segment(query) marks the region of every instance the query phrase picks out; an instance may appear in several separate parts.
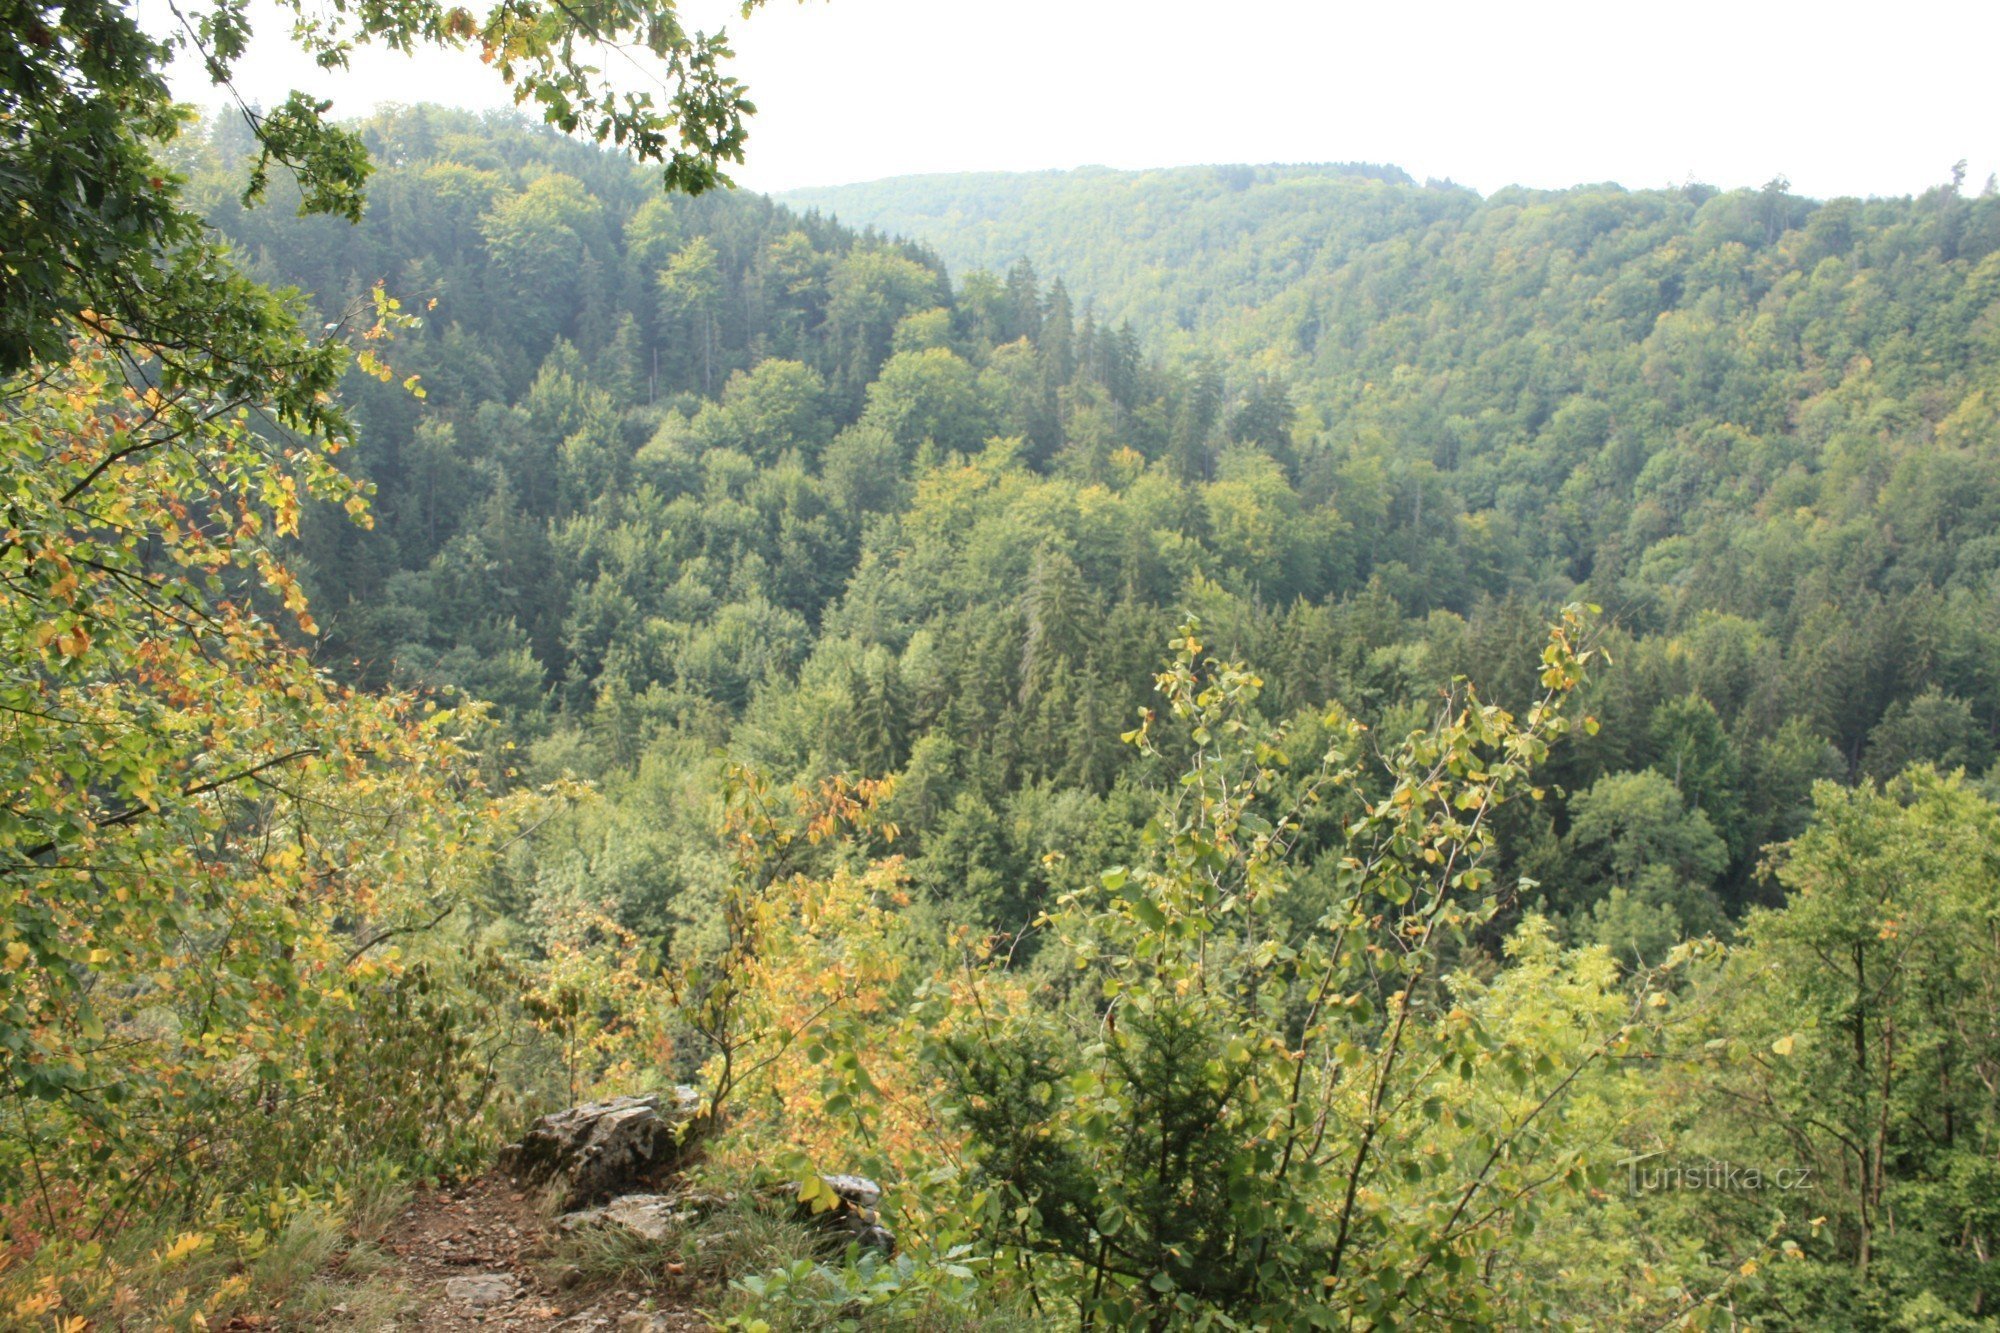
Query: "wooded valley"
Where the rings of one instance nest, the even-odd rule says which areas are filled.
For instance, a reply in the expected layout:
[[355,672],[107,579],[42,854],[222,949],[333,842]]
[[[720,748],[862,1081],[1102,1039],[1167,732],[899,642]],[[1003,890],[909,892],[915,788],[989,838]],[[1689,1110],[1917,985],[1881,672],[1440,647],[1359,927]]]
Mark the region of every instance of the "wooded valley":
[[[124,145],[180,214],[79,204],[138,259],[36,197],[46,229],[8,243],[1,403],[0,854],[0,1318],[25,1328],[435,1327],[369,1263],[410,1195],[479,1179],[537,1116],[592,1099],[694,1089],[673,1185],[691,1204],[651,1240],[562,1230],[539,1263],[732,1328],[1993,1328],[2000,1303],[2000,195],[1954,179],[1914,198],[1809,200],[1787,187],[1475,191],[1370,165],[909,178],[771,200],[702,178],[730,146],[671,157],[670,192],[628,152],[519,118],[413,105],[292,145],[279,118],[87,129]],[[799,1217],[856,1210],[841,1173],[877,1183],[885,1243],[830,1244]],[[43,104],[46,154],[61,96],[10,73],[8,108]]]

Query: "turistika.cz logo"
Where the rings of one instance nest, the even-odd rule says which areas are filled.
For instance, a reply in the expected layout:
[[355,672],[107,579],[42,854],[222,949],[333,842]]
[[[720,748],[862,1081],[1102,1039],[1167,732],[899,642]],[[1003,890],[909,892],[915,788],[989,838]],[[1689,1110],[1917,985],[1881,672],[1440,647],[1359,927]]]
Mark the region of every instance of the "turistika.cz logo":
[[1662,1150],[1629,1157],[1618,1163],[1626,1169],[1628,1188],[1632,1194],[1684,1191],[1754,1193],[1769,1190],[1791,1192],[1814,1189],[1814,1168],[1807,1166],[1757,1167],[1709,1158],[1671,1158]]

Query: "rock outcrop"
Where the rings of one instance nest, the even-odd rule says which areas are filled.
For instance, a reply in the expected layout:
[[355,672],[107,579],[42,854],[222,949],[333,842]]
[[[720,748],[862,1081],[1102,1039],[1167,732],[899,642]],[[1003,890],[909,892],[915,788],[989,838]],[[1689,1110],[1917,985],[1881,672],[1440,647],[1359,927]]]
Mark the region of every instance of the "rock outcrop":
[[519,1142],[502,1152],[500,1167],[523,1183],[559,1182],[562,1193],[558,1207],[568,1212],[624,1195],[639,1193],[659,1183],[682,1162],[690,1143],[698,1134],[699,1093],[683,1086],[665,1097],[655,1094],[583,1104],[538,1119]]
[[[538,1119],[521,1140],[503,1151],[499,1166],[520,1184],[558,1183],[562,1230],[610,1226],[657,1245],[669,1242],[677,1230],[731,1199],[698,1191],[662,1189],[686,1162],[689,1148],[701,1131],[699,1093],[683,1086],[671,1094],[622,1097],[577,1106]],[[776,1192],[791,1197],[797,1220],[817,1233],[829,1251],[842,1250],[851,1244],[893,1255],[896,1236],[880,1219],[881,1188],[873,1181],[853,1173],[818,1176],[819,1187],[802,1192],[795,1183]]]

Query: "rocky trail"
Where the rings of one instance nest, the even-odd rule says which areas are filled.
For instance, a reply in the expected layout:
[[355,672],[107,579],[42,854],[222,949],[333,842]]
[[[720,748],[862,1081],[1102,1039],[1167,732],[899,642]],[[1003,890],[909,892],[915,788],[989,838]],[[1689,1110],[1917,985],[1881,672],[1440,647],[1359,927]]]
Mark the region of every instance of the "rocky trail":
[[[702,1299],[712,1302],[731,1265],[711,1244],[727,1241],[750,1213],[776,1221],[810,1246],[837,1249],[851,1243],[893,1254],[896,1241],[876,1211],[882,1191],[871,1180],[851,1175],[819,1176],[809,1192],[798,1186],[746,1196],[695,1189],[686,1177],[702,1136],[696,1095],[682,1088],[667,1096],[619,1097],[544,1116],[483,1175],[461,1185],[417,1192],[366,1248],[364,1288],[353,1288],[355,1300],[328,1310],[334,1326],[377,1333],[563,1330],[569,1333],[678,1333],[715,1327]],[[229,1326],[243,1331],[272,1325],[245,1319]]]
[[711,1321],[695,1306],[691,1291],[645,1290],[629,1285],[609,1289],[579,1281],[579,1273],[550,1262],[550,1230],[537,1208],[535,1192],[521,1189],[504,1173],[497,1170],[461,1186],[418,1193],[379,1243],[394,1265],[377,1278],[397,1290],[399,1312],[390,1328],[443,1333],[490,1333],[495,1330],[562,1330],[569,1333],[671,1333],[711,1328]]
[[[648,1191],[677,1186],[685,1163],[691,1103],[677,1095],[614,1098],[543,1117],[484,1174],[460,1184],[419,1190],[339,1258],[338,1301],[306,1319],[306,1325],[378,1333],[564,1330],[568,1333],[677,1333],[714,1327],[698,1301],[694,1283],[670,1248],[671,1227],[693,1215],[667,1206],[674,1198]],[[620,1264],[593,1264],[584,1233],[618,1227],[647,1245]],[[292,1325],[282,1316],[245,1315],[224,1326],[235,1333]],[[650,1201],[637,1227],[626,1227],[620,1203]]]

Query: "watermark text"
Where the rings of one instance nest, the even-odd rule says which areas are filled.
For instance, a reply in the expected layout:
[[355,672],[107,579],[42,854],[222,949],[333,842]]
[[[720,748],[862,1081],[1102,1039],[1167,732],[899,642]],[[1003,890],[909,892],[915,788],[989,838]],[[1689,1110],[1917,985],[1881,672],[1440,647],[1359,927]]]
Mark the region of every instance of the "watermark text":
[[1814,1167],[1798,1165],[1768,1166],[1745,1165],[1718,1159],[1671,1155],[1661,1150],[1624,1159],[1617,1164],[1625,1169],[1628,1189],[1631,1194],[1694,1192],[1755,1193],[1769,1190],[1791,1192],[1815,1189]]

